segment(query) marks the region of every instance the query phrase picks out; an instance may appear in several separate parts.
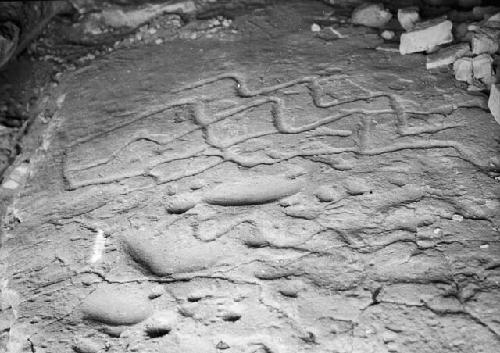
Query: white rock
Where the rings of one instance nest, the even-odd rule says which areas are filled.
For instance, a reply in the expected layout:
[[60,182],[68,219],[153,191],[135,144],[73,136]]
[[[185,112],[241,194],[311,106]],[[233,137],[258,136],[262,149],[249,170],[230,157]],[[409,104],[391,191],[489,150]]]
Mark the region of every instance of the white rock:
[[444,48],[442,48],[437,52],[427,56],[427,61],[426,68],[429,70],[447,66],[454,63],[458,59],[465,56],[470,55],[470,47],[468,43],[462,43],[454,45]]
[[318,24],[314,23],[313,23],[311,27],[311,31],[314,32],[319,32],[321,31],[321,27]]
[[492,83],[494,78],[492,66],[493,61],[492,57],[488,54],[482,54],[473,58],[473,74],[474,78],[478,79],[488,85]]
[[369,27],[380,28],[387,24],[392,18],[392,14],[387,10],[385,10],[383,4],[363,4],[355,9],[352,14],[352,23],[362,25]]
[[386,40],[391,40],[395,38],[395,32],[390,30],[385,30],[381,33],[381,37]]
[[9,180],[4,181],[2,185],[2,188],[12,190],[17,189],[19,187],[19,183],[11,179],[7,179]]
[[417,7],[407,7],[409,8],[398,9],[398,15],[397,13],[398,20],[401,25],[406,31],[410,31],[415,27],[416,23],[420,21],[420,16]]
[[493,115],[498,124],[500,124],[500,85],[498,84],[493,84],[490,90],[490,94],[488,102],[488,106],[492,115]]
[[464,81],[468,83],[472,83],[473,79],[473,77],[472,58],[465,57],[461,58],[460,58],[455,61],[453,67],[455,75],[455,79],[460,81]]
[[412,31],[402,34],[400,42],[400,53],[404,55],[406,54],[433,50],[438,46],[444,44],[449,43],[453,40],[452,29],[452,22],[448,20],[438,19],[419,23]]
[[475,33],[472,38],[471,45],[472,43],[472,51],[474,55],[478,55],[484,53],[493,54],[499,49],[499,45],[497,40],[491,37],[484,33]]

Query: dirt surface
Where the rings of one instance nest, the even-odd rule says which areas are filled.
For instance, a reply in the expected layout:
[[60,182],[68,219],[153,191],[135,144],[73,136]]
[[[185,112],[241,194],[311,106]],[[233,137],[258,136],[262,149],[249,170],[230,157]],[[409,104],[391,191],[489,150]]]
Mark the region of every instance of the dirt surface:
[[118,50],[64,76],[54,94],[64,98],[27,162],[30,177],[9,208],[3,228],[0,348],[12,352],[273,352],[416,352],[500,352],[500,272],[498,160],[500,127],[485,109],[486,98],[458,88],[450,73],[431,74],[425,70],[425,57],[376,50],[377,36],[353,27],[350,38],[331,41],[312,33],[307,18],[325,11],[321,6],[305,14],[302,8],[288,5],[234,19],[244,24],[237,35],[211,38],[181,39],[161,44]]

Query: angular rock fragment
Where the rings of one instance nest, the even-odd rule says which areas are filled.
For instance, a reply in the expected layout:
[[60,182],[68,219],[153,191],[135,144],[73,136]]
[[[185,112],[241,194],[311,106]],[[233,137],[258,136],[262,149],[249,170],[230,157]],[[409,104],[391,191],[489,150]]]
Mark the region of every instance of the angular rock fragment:
[[482,54],[473,58],[472,67],[473,65],[473,74],[474,78],[478,79],[487,85],[490,85],[494,80],[492,65],[493,61],[492,57],[488,54]]
[[261,204],[275,201],[284,197],[297,193],[302,187],[302,182],[295,180],[291,180],[280,177],[269,176],[265,176],[237,182],[222,183],[205,194],[203,200],[210,204],[229,206],[256,204]]
[[488,18],[485,24],[486,27],[493,28],[500,28],[500,12]]
[[468,83],[472,83],[473,79],[472,58],[464,57],[460,58],[455,61],[453,67],[455,75],[455,79],[459,81],[464,81]]
[[490,94],[488,102],[488,106],[492,115],[493,115],[498,124],[500,124],[500,85],[498,84],[493,84],[490,90]]
[[100,287],[85,299],[82,306],[82,311],[86,319],[92,320],[113,325],[131,325],[142,321],[152,314],[152,307],[146,295],[140,291],[126,288],[114,287]]
[[452,31],[452,22],[448,20],[437,19],[419,23],[412,31],[402,34],[399,48],[402,55],[419,52],[430,51],[435,50],[436,47],[443,44],[449,43],[453,40]]
[[441,48],[438,52],[431,54],[427,56],[427,61],[426,68],[429,70],[447,66],[454,63],[458,59],[462,57],[470,55],[470,47],[468,43],[461,43],[459,44],[453,45],[445,48]]
[[416,23],[420,21],[420,17],[419,12],[417,7],[407,7],[409,8],[398,9],[398,15],[397,13],[398,20],[401,25],[406,31],[410,31],[414,29],[416,25]]
[[365,4],[358,7],[353,11],[352,16],[352,23],[362,25],[369,27],[379,28],[384,26],[392,19],[392,14],[387,10],[386,10],[382,4]]
[[475,33],[472,38],[471,44],[472,48],[472,54],[477,55],[485,53],[490,54],[494,54],[498,50],[499,46],[498,40],[489,36],[485,33]]

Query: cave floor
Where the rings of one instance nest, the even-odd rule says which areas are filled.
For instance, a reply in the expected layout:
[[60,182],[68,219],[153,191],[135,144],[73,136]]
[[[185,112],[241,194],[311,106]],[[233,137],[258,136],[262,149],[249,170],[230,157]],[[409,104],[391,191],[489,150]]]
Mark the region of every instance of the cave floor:
[[12,202],[4,229],[2,250],[2,300],[0,346],[11,352],[273,352],[419,352],[500,352],[500,271],[498,159],[500,128],[485,108],[486,98],[460,89],[449,72],[426,72],[424,55],[405,55],[376,49],[378,38],[354,28],[351,38],[328,41],[305,28],[292,31],[268,28],[258,33],[229,39],[197,38],[116,51],[82,69],[65,75],[57,89],[65,98],[29,162],[30,178]]

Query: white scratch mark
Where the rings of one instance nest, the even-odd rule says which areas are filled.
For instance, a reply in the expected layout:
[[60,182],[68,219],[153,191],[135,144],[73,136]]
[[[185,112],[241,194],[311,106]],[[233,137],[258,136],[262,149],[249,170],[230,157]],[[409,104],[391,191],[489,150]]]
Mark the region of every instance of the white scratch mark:
[[89,262],[93,264],[101,260],[105,247],[105,240],[104,233],[100,228],[97,232],[94,244],[92,257],[91,257]]

